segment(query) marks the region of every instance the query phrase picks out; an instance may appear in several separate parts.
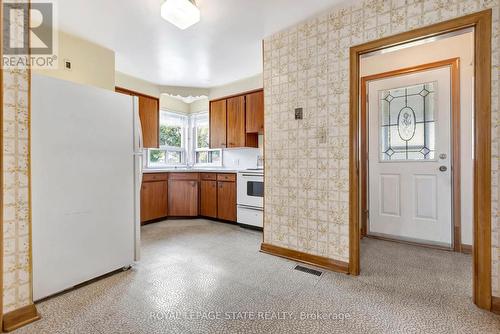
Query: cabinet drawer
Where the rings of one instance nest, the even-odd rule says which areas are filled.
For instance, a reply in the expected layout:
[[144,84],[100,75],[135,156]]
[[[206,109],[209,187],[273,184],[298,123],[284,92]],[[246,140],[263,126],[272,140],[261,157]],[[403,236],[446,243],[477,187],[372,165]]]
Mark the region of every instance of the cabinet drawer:
[[166,181],[168,180],[168,174],[166,173],[151,173],[149,174],[143,174],[143,182]]
[[197,173],[169,173],[169,180],[192,180],[197,181],[199,178],[199,174]]
[[203,173],[199,174],[201,175],[201,180],[217,180],[217,174],[215,173]]
[[217,180],[220,181],[235,182],[236,180],[236,174],[217,174]]

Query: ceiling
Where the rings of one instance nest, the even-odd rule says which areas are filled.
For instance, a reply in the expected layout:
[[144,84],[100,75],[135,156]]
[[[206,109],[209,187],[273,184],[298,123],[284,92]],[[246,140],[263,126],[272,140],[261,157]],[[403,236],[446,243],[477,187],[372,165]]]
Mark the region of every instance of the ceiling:
[[262,73],[262,61],[261,42],[263,38],[303,20],[339,3],[344,0],[197,0],[197,4],[201,11],[201,23],[182,31],[161,18],[159,9],[164,0],[53,0],[57,5],[58,28],[116,51],[116,69],[121,72],[160,85],[195,87],[207,88],[221,85]]

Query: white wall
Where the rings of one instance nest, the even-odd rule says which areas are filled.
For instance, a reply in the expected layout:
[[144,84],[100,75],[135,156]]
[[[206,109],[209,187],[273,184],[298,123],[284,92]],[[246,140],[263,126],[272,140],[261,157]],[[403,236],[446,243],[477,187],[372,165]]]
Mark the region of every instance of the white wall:
[[160,99],[160,109],[163,109],[171,111],[181,112],[186,114],[190,113],[190,105],[178,99],[177,99],[165,94],[161,94]]
[[246,148],[244,149],[229,149],[223,150],[223,164],[225,168],[238,169],[256,168],[257,164],[257,159],[260,154],[261,156],[261,150],[257,148]]
[[473,117],[473,84],[474,68],[473,64],[474,50],[474,33],[469,33],[389,53],[362,58],[360,65],[361,77],[365,76],[436,61],[460,57],[461,133],[461,210],[462,244],[472,245],[473,197],[473,180],[472,139]]
[[208,99],[204,99],[195,101],[191,103],[186,103],[179,99],[174,97],[172,97],[166,94],[161,94],[160,99],[160,108],[172,111],[183,112],[181,113],[189,114],[203,112],[209,112],[209,103]]
[[209,99],[212,100],[227,96],[245,92],[251,90],[263,88],[263,78],[262,73],[258,75],[241,80],[225,85],[217,87],[214,87],[209,90]]
[[[36,69],[32,71],[34,73],[69,81],[98,87],[110,90],[114,90],[115,86],[115,52],[111,50],[86,40],[63,32],[58,33],[59,43],[58,58],[59,62],[58,69],[52,69],[44,70]],[[64,63],[65,59],[71,61],[72,65],[72,70],[65,69]]]
[[208,96],[209,94],[209,89],[207,88],[188,87],[172,86],[159,86],[161,93],[169,94],[172,95],[177,96],[177,95],[185,97],[192,96]]
[[156,97],[160,97],[160,90],[159,86],[138,78],[116,71],[115,76],[115,85],[118,87],[128,89],[140,93]]
[[199,100],[195,101],[190,104],[190,112],[192,113],[196,113],[206,111],[208,112],[209,110],[209,102],[208,97],[207,99]]

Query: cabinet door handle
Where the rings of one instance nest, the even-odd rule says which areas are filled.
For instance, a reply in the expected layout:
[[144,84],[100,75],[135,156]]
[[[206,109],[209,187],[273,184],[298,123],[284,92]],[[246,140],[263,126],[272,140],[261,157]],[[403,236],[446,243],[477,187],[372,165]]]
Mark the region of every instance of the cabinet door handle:
[[191,182],[192,187],[195,187],[196,186],[196,182],[194,181]]

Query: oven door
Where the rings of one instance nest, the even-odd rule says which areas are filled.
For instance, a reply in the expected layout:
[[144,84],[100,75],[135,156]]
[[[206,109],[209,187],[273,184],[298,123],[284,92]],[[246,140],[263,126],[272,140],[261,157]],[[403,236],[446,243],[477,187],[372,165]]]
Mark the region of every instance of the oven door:
[[264,179],[263,175],[248,174],[244,173],[240,173],[238,176],[237,195],[237,199],[238,205],[242,205],[247,206],[258,208],[263,208],[264,188]]

